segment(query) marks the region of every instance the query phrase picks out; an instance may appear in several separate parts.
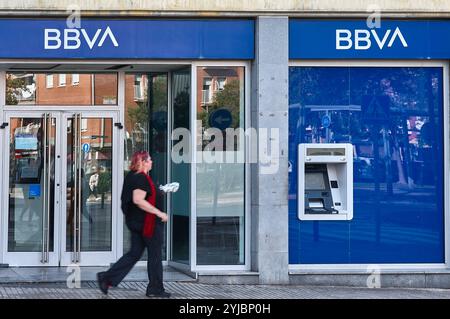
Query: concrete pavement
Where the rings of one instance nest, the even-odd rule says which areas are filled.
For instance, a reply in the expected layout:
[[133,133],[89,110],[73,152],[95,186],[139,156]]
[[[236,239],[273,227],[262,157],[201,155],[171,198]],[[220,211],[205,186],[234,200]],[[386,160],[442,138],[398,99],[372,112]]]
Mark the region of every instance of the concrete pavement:
[[[196,282],[174,282],[165,282],[166,290],[172,293],[172,299],[248,299],[379,299],[450,299],[450,290],[440,289],[408,289],[376,288],[319,287],[284,285],[218,285],[200,284]],[[111,288],[107,297],[99,291],[96,281],[81,282],[81,288],[68,288],[66,283],[0,283],[0,299],[148,299],[145,295],[146,281],[125,281],[115,288]]]
[[[213,284],[199,283],[194,279],[169,267],[164,267],[164,278],[166,290],[172,293],[172,299],[195,299],[199,300],[228,299],[232,300],[243,299],[364,299],[450,299],[450,289],[375,288],[337,287],[294,285],[261,285]],[[99,271],[105,270],[105,267],[80,267],[79,281],[74,281],[74,273],[71,269],[64,267],[36,267],[0,268],[0,299],[149,299],[144,295],[147,284],[146,266],[136,266],[119,286],[111,289],[107,296],[103,295],[98,288],[95,274]]]

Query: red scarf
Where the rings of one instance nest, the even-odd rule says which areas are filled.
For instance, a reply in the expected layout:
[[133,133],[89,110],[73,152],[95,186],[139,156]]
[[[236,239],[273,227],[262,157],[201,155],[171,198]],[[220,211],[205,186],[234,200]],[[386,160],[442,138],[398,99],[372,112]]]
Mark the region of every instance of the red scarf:
[[[145,237],[151,238],[153,235],[155,226],[156,216],[155,214],[151,213],[146,213],[144,222],[143,235]],[[151,192],[150,196],[148,196],[147,201],[153,206],[157,205],[156,204],[156,189],[154,184],[151,178],[148,174],[144,174],[146,177],[148,181],[150,186]]]

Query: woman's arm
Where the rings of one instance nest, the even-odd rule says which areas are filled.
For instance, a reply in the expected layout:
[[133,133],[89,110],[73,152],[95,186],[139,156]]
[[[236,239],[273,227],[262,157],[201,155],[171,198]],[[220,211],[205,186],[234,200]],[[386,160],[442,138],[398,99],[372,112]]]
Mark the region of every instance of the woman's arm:
[[133,191],[133,203],[146,212],[154,214],[162,219],[163,223],[167,221],[167,214],[161,211],[152,205],[147,201],[145,200],[146,192],[140,189],[136,189],[134,190]]

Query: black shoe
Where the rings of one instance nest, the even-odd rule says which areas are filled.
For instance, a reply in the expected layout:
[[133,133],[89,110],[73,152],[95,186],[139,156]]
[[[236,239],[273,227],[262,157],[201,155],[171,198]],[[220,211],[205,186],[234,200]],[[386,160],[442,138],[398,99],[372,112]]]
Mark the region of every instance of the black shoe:
[[103,294],[107,295],[108,294],[108,290],[110,286],[108,282],[105,280],[104,275],[105,277],[105,272],[101,272],[97,273],[97,280],[99,288]]
[[170,298],[171,295],[172,294],[166,291],[161,291],[163,292],[147,292],[146,295],[148,297],[153,297],[166,298]]

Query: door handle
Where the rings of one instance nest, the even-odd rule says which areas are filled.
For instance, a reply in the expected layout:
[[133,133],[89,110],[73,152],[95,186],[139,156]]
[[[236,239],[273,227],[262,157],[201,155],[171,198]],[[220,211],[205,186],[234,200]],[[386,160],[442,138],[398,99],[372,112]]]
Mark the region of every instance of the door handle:
[[77,190],[78,186],[77,175],[78,165],[77,161],[78,161],[77,151],[78,147],[78,117],[76,113],[73,118],[73,128],[72,132],[73,136],[73,140],[74,140],[72,148],[73,168],[72,179],[73,177],[72,194],[73,194],[72,199],[73,203],[72,207],[73,211],[72,218],[72,233],[73,231],[72,238],[73,241],[72,262],[77,262],[77,257],[76,253],[77,249],[77,238],[76,231],[77,233],[76,217],[78,209],[77,207],[78,199],[77,201],[78,194]]
[[47,195],[46,202],[47,200],[46,225],[46,261],[49,262],[50,240],[50,205],[52,205],[51,200],[51,190],[52,192],[51,186],[52,160],[51,143],[50,139],[52,134],[51,135],[52,124],[52,118],[51,114],[47,114],[47,153],[48,151],[47,158]]
[[74,136],[73,151],[74,167],[73,178],[74,182],[73,195],[74,195],[73,202],[73,217],[72,221],[73,227],[72,226],[73,234],[73,253],[72,261],[76,263],[80,262],[81,254],[81,228],[82,198],[81,193],[82,189],[82,163],[81,140],[81,130],[82,114],[77,112],[74,116],[74,127],[73,132]]
[[42,240],[41,259],[41,263],[47,263],[46,256],[46,236],[45,232],[46,224],[46,217],[47,207],[46,198],[47,189],[46,184],[47,178],[46,180],[47,172],[47,117],[47,113],[45,113],[42,118],[43,124],[43,143],[42,147],[43,157],[43,183],[42,212]]
[[43,145],[43,194],[42,201],[43,199],[42,207],[43,205],[42,216],[42,250],[41,263],[49,263],[50,239],[50,207],[51,203],[50,200],[51,188],[50,190],[51,185],[50,181],[51,177],[51,158],[50,135],[51,124],[48,122],[51,121],[51,114],[45,113],[43,116],[43,138],[44,136]]
[[83,206],[82,205],[82,193],[81,195],[83,185],[82,180],[82,149],[81,132],[82,114],[80,113],[78,114],[79,118],[78,135],[79,139],[78,150],[78,162],[79,166],[78,175],[78,185],[79,183],[78,192],[78,203],[77,226],[78,230],[77,235],[77,262],[80,262],[81,252],[81,215]]

